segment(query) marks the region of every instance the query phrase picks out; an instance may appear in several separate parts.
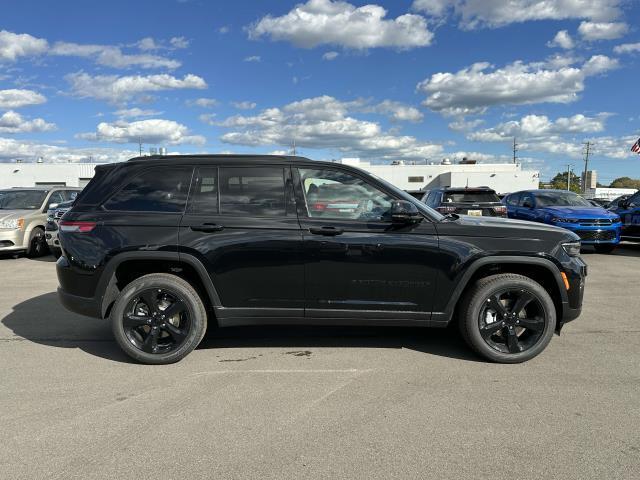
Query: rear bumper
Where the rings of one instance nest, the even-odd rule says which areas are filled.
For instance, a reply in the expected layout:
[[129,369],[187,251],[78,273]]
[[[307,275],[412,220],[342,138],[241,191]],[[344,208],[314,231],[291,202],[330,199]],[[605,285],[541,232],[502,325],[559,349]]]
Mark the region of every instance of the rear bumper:
[[70,294],[58,287],[57,291],[60,302],[66,309],[75,313],[96,318],[102,318],[100,312],[100,305],[98,301],[97,303],[93,297],[82,297]]
[[57,290],[58,296],[62,305],[67,309],[75,313],[96,318],[102,318],[101,312],[102,296],[90,296],[96,294],[93,288],[93,276],[89,274],[82,274],[72,268],[65,256],[61,256],[56,263],[56,268],[58,279],[60,285]]

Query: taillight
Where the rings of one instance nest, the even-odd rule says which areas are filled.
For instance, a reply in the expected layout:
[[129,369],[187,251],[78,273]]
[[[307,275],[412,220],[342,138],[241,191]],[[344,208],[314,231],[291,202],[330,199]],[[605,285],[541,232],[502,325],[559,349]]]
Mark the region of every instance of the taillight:
[[450,206],[440,206],[436,209],[441,213],[447,214],[449,213],[453,213],[456,211],[456,207]]
[[317,211],[322,211],[326,210],[327,206],[327,203],[319,202],[315,202],[317,203],[312,204],[312,210]]
[[59,226],[60,231],[66,232],[87,233],[92,231],[96,227],[96,222],[86,221],[67,221],[61,220]]
[[494,209],[495,213],[501,215],[506,215],[507,213],[507,207],[505,206],[495,206]]

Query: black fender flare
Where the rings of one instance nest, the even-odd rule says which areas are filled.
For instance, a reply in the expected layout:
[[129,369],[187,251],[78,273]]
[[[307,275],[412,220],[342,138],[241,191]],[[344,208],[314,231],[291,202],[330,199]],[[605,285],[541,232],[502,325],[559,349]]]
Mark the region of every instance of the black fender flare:
[[[447,304],[444,312],[432,312],[432,324],[435,326],[446,326],[452,320],[455,309],[472,276],[482,267],[489,265],[511,264],[532,265],[543,267],[551,273],[556,281],[561,300],[561,306],[563,310],[567,308],[568,304],[568,297],[561,274],[560,270],[557,265],[550,260],[545,258],[520,256],[490,256],[477,259],[467,267],[462,277],[454,289]],[[558,314],[558,319],[562,319],[562,310]]]
[[106,265],[97,288],[97,294],[99,295],[100,311],[102,318],[106,318],[106,314],[109,307],[118,296],[119,290],[116,284],[116,278],[115,273],[117,269],[122,263],[132,260],[145,260],[174,261],[178,263],[184,263],[192,267],[199,277],[206,290],[209,300],[214,307],[221,306],[220,298],[212,280],[203,263],[196,257],[192,255],[183,253],[168,251],[135,251],[133,252],[125,252],[115,255]]

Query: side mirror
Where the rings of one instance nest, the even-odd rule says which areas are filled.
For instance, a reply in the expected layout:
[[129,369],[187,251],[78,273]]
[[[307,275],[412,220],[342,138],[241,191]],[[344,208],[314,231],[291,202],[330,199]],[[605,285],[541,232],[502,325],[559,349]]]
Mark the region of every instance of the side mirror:
[[403,225],[419,223],[423,220],[423,217],[416,206],[411,202],[404,200],[397,200],[392,202],[391,211],[391,218],[393,224]]

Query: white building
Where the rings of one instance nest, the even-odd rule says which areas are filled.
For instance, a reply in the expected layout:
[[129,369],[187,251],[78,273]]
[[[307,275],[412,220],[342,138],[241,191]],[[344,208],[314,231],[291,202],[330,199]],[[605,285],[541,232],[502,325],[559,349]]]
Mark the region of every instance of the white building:
[[613,200],[620,196],[625,195],[630,195],[636,192],[638,190],[627,188],[618,188],[600,187],[595,188],[588,188],[584,196],[589,199],[594,198]]
[[426,190],[441,187],[470,187],[487,186],[493,189],[499,194],[504,194],[516,191],[539,188],[539,171],[523,170],[520,164],[506,163],[502,164],[484,163],[465,163],[453,164],[445,160],[442,164],[428,165],[397,164],[375,165],[356,158],[343,158],[340,163],[357,167],[376,175],[404,190],[411,191]]
[[0,163],[0,188],[45,186],[51,186],[56,185],[82,187],[86,185],[93,176],[96,163]]
[[[374,165],[356,158],[344,158],[339,163],[352,165],[372,173],[406,191],[416,191],[440,187],[489,186],[501,194],[527,189],[538,189],[539,175],[537,171],[522,170],[521,164],[492,164],[488,163],[470,164],[457,164],[445,163],[434,165],[416,165],[400,164]],[[58,185],[69,186],[85,186],[93,176],[96,163],[0,163],[0,188],[44,186]]]

